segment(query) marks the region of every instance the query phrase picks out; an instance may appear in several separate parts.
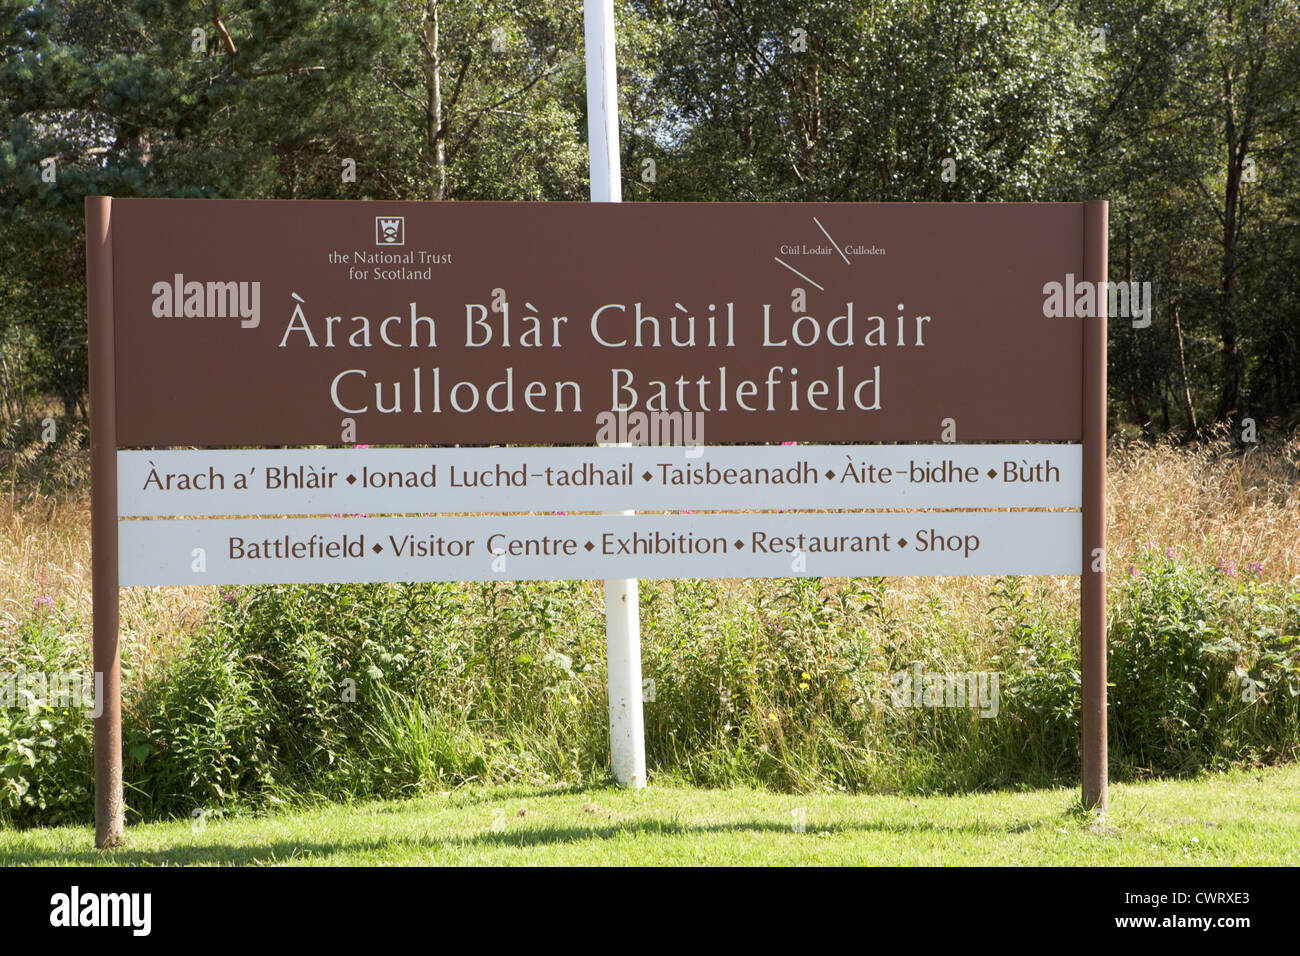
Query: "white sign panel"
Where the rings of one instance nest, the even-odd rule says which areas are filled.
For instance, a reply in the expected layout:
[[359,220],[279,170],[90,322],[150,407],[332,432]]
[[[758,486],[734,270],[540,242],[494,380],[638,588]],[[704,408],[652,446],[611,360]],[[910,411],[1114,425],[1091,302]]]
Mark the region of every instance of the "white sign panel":
[[1078,512],[948,513],[870,514],[618,515],[465,517],[131,520],[119,524],[120,585],[149,585],[568,579],[932,575],[1080,574],[1082,517]]
[[407,514],[617,510],[662,511],[935,508],[1079,508],[1082,501],[1081,446],[1074,444],[937,445],[569,447],[336,449],[172,450],[118,452],[119,513],[123,516],[179,516],[403,513]]

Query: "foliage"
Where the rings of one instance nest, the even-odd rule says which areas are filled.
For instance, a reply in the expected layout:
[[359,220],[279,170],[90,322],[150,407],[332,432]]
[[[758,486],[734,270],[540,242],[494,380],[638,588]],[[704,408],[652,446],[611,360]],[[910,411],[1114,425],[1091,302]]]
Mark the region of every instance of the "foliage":
[[[70,621],[68,611],[48,599],[38,602],[11,645],[0,649],[0,766],[0,820],[36,820],[49,825],[84,820],[93,796],[92,755],[92,724],[80,704],[93,701],[91,681],[79,650],[66,632]],[[83,700],[58,700],[56,676],[75,674],[87,686]]]
[[[1112,418],[1124,429],[1199,433],[1213,423],[1294,426],[1300,403],[1300,300],[1292,280],[1300,253],[1300,192],[1294,124],[1300,93],[1300,12],[1292,0],[1006,0],[879,0],[870,4],[776,0],[619,0],[618,10],[624,194],[628,200],[983,201],[1110,199],[1112,281],[1151,282],[1155,305],[1149,326],[1118,317],[1110,326]],[[85,412],[83,197],[96,194],[267,198],[572,200],[585,198],[585,94],[577,0],[548,0],[522,5],[495,0],[252,0],[196,5],[180,0],[0,2],[0,386],[4,418],[24,417],[32,396],[55,395],[69,414]]]
[[1151,556],[1140,571],[1134,565],[1134,578],[1112,610],[1110,667],[1112,731],[1119,760],[1147,772],[1192,773],[1244,761],[1275,761],[1289,750],[1283,742],[1294,735],[1300,698],[1300,626],[1295,593],[1287,597],[1254,582],[1255,572],[1226,562],[1216,569],[1197,569],[1167,557]]
[[[134,816],[217,814],[303,801],[417,794],[475,784],[588,785],[609,779],[602,621],[595,595],[578,583],[263,586],[223,590],[203,629],[128,684],[124,729],[129,808]],[[657,778],[708,786],[750,785],[785,791],[955,792],[973,789],[1071,784],[1078,775],[1079,658],[1077,622],[1041,598],[1045,583],[1005,577],[991,583],[983,630],[965,633],[936,603],[915,605],[902,617],[891,609],[885,579],[839,582],[794,578],[739,592],[723,581],[645,582],[642,592],[648,762]],[[1300,593],[1263,583],[1253,571],[1196,566],[1151,552],[1113,586],[1110,631],[1112,777],[1180,774],[1294,759],[1300,744]],[[74,711],[20,709],[1,714],[9,821],[24,822],[89,813],[89,721]],[[891,696],[892,676],[915,667],[934,673],[982,671],[1000,677],[996,713],[981,717],[977,706],[914,706]],[[71,654],[72,616],[37,610],[10,649],[5,667],[49,668]]]

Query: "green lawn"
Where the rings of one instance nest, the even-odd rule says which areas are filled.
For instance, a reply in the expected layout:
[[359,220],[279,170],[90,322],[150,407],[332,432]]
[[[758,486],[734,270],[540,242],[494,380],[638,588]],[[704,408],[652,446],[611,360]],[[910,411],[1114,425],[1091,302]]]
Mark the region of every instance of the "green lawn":
[[749,790],[704,790],[660,784],[640,793],[601,789],[463,791],[407,801],[327,807],[258,818],[208,819],[202,828],[187,820],[130,827],[127,849],[97,855],[89,828],[72,827],[0,832],[0,864],[178,864],[423,865],[708,864],[1275,865],[1300,863],[1300,769],[1299,765],[1178,781],[1112,786],[1110,812],[1101,823],[1074,811],[1076,792],[1068,789],[937,797],[819,794],[796,796]]

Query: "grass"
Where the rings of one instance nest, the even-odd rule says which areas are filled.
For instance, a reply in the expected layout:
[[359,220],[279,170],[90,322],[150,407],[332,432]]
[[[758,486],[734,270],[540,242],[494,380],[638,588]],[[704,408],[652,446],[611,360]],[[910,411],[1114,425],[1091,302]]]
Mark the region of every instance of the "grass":
[[941,796],[855,796],[829,793],[786,795],[751,789],[706,790],[660,783],[636,793],[614,789],[467,789],[409,801],[339,805],[258,817],[161,822],[129,828],[127,848],[103,854],[93,851],[91,830],[82,826],[0,832],[0,865],[896,865],[1227,866],[1294,865],[1300,855],[1300,766],[1293,765],[1180,780],[1111,786],[1109,813],[1101,820],[1079,810],[1076,790],[1062,789]]

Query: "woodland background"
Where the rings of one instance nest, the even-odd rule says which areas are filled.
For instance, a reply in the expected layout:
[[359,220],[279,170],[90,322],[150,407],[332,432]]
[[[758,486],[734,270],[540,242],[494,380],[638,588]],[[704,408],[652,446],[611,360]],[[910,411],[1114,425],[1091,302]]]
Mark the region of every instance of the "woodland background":
[[[617,0],[624,201],[1013,201],[1107,199],[1111,202],[1111,279],[1152,282],[1155,304],[1150,328],[1111,322],[1109,412],[1116,433],[1202,437],[1219,425],[1287,430],[1300,420],[1300,123],[1300,15],[1295,0],[818,0]],[[16,424],[52,395],[67,415],[84,417],[87,391],[83,200],[85,195],[436,200],[584,200],[587,196],[582,10],[580,0],[222,0],[50,0],[0,0],[0,418]]]

